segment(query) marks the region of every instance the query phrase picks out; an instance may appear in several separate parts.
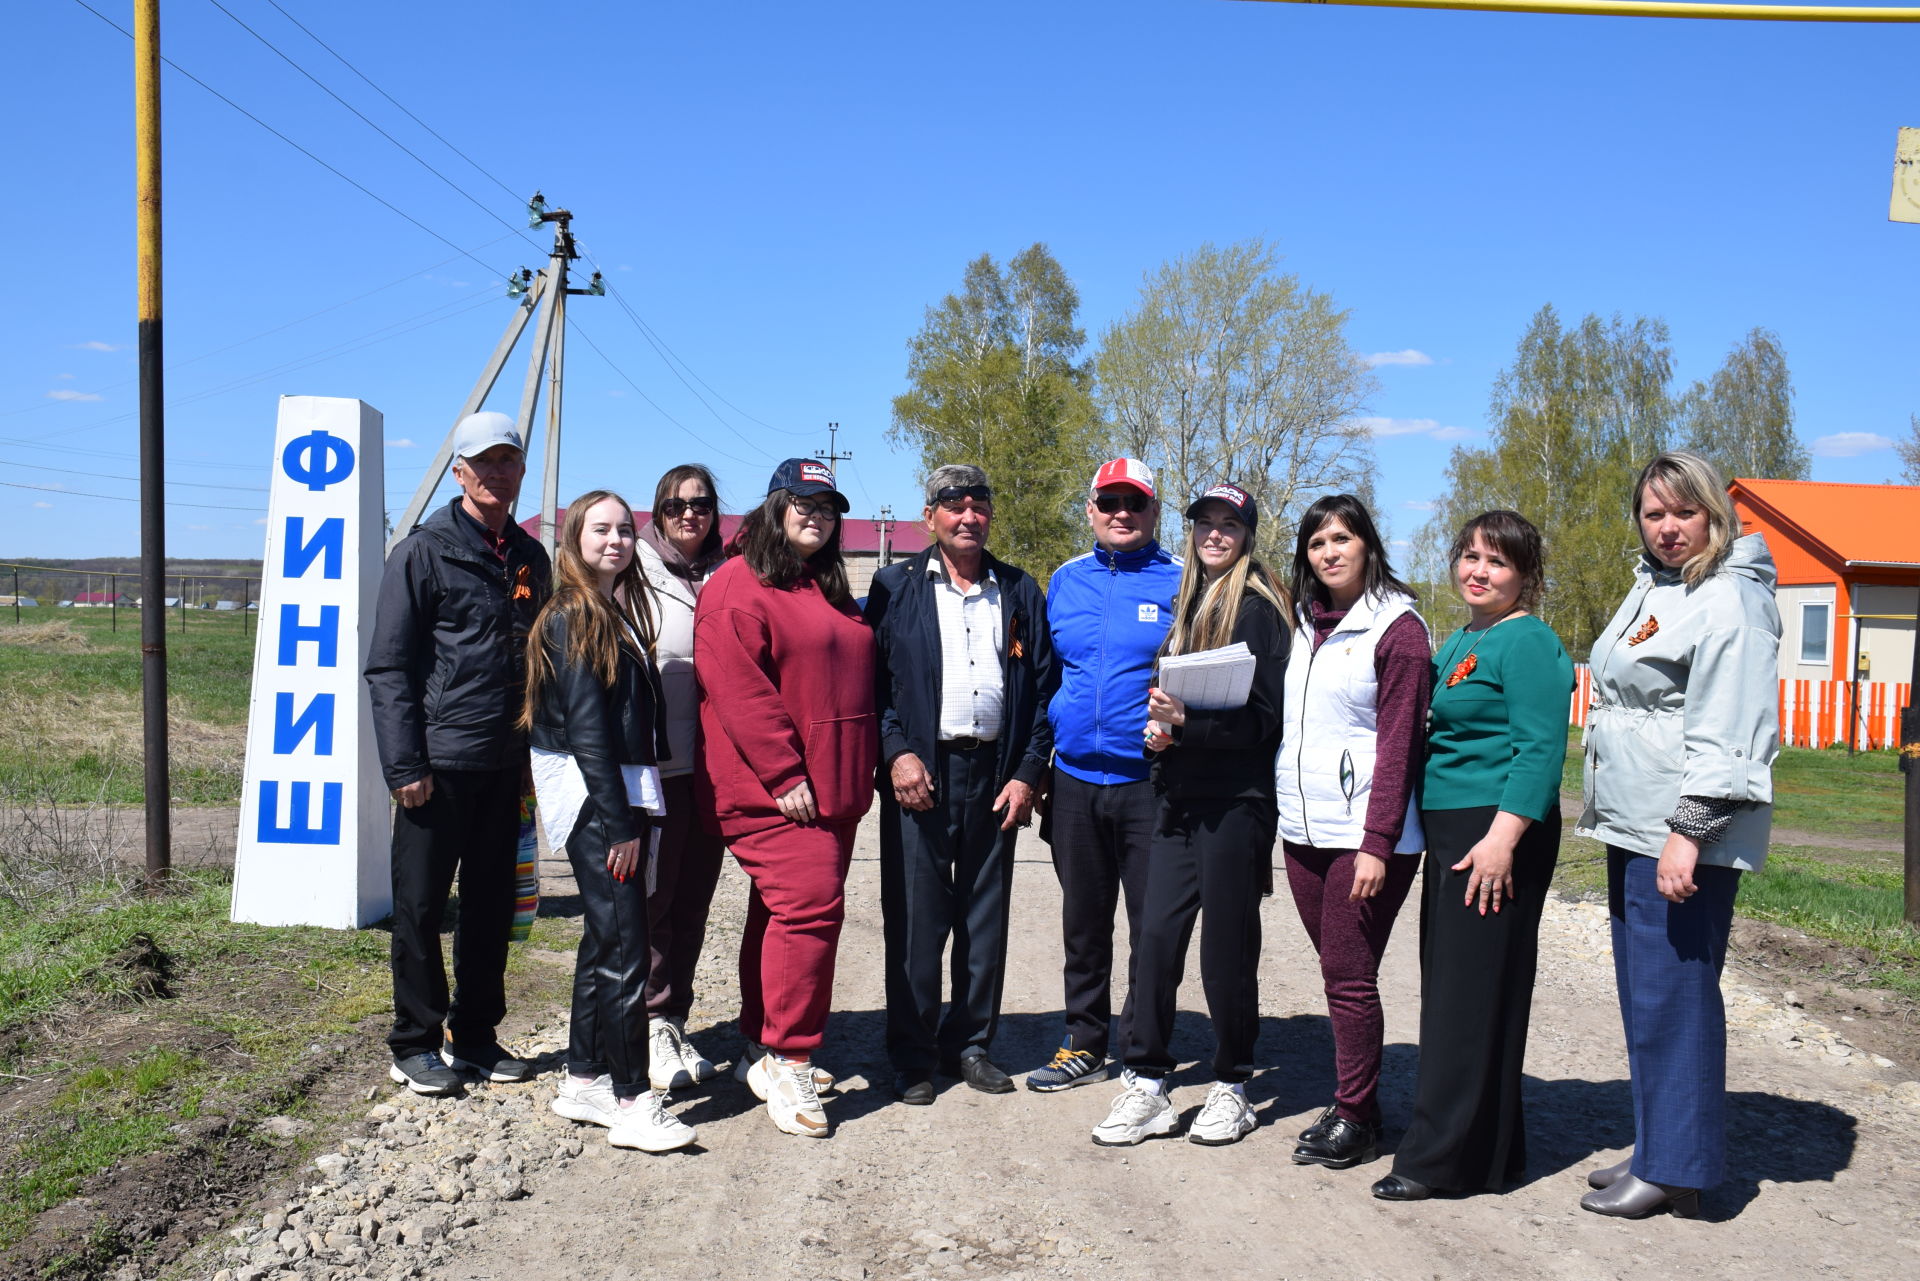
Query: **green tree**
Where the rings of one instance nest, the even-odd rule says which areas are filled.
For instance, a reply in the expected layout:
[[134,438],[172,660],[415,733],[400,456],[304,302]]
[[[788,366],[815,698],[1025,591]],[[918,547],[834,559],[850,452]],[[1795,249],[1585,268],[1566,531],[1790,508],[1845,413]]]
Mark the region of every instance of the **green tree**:
[[1464,521],[1485,510],[1504,507],[1523,513],[1541,529],[1547,550],[1547,592],[1540,612],[1573,655],[1583,657],[1630,584],[1638,541],[1628,514],[1629,489],[1640,466],[1669,443],[1671,355],[1666,325],[1657,319],[1586,316],[1577,326],[1565,327],[1550,304],[1533,315],[1512,362],[1496,381],[1490,408],[1491,440],[1482,448],[1455,447],[1446,470],[1446,491],[1422,532],[1416,561],[1442,577],[1445,548]]
[[1121,449],[1157,468],[1167,528],[1173,529],[1188,498],[1222,479],[1247,487],[1268,519],[1262,523],[1262,541],[1270,550],[1288,546],[1298,513],[1323,494],[1361,488],[1370,480],[1373,461],[1370,436],[1353,421],[1376,384],[1346,341],[1346,315],[1327,294],[1303,286],[1296,276],[1277,272],[1278,252],[1258,238],[1220,248],[1210,243],[1147,274],[1137,307],[1105,332],[1096,362],[1098,398]]
[[1712,461],[1728,481],[1736,478],[1807,479],[1811,460],[1794,429],[1793,391],[1786,358],[1777,335],[1764,328],[1754,328],[1731,351],[1709,382],[1695,382],[1680,401],[1678,420],[1685,446]]
[[961,290],[928,308],[922,329],[909,341],[908,390],[893,399],[889,440],[917,451],[925,471],[944,464],[972,463],[985,468],[996,489],[992,543],[995,553],[1045,581],[1053,568],[1080,550],[1088,537],[1083,509],[1085,487],[1099,463],[1103,441],[1091,394],[1091,363],[1079,357],[1087,338],[1077,322],[1078,291],[1044,244],[1035,243],[1001,267],[987,254],[966,265]]
[[1910,414],[1910,431],[1907,441],[1896,441],[1894,447],[1903,467],[1903,482],[1910,485],[1920,485],[1920,414]]

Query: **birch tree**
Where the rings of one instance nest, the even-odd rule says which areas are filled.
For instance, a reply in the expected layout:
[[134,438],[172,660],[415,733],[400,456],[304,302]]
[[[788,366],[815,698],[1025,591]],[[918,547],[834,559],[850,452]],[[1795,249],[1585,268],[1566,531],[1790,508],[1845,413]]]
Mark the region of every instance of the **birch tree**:
[[1251,492],[1263,513],[1262,540],[1270,549],[1287,547],[1299,512],[1321,495],[1363,487],[1374,466],[1370,436],[1354,420],[1377,385],[1346,340],[1346,315],[1326,293],[1307,288],[1295,275],[1279,273],[1277,252],[1260,238],[1221,247],[1209,243],[1146,274],[1136,308],[1106,331],[1096,361],[1096,393],[1117,448],[1156,468],[1168,531],[1176,528],[1187,499],[1220,480],[1232,480]]
[[1810,455],[1795,433],[1792,384],[1785,354],[1775,333],[1755,327],[1737,344],[1708,382],[1695,382],[1681,400],[1679,418],[1686,447],[1711,460],[1728,481],[1736,478],[1807,479],[1810,473]]
[[948,463],[972,463],[985,468],[996,490],[991,540],[994,552],[1044,581],[1055,566],[1079,551],[1088,539],[1082,505],[1086,485],[1099,464],[1102,442],[1092,396],[1090,362],[1079,356],[1087,339],[1077,320],[1079,296],[1069,277],[1043,244],[1036,243],[1012,258],[1003,269],[987,254],[966,265],[960,290],[928,308],[922,329],[909,341],[908,390],[893,399],[889,441],[917,452],[924,472]]

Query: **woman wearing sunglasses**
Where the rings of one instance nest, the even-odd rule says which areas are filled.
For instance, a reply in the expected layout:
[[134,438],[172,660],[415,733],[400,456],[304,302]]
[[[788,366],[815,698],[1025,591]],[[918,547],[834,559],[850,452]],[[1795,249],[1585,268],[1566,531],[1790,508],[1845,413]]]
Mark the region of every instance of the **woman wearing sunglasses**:
[[1200,955],[1202,982],[1215,1035],[1214,1082],[1187,1136],[1192,1143],[1219,1147],[1236,1142],[1255,1129],[1255,1116],[1245,1093],[1258,1029],[1257,967],[1261,943],[1260,905],[1270,874],[1275,831],[1274,773],[1290,635],[1286,591],[1252,552],[1259,513],[1250,495],[1234,484],[1215,485],[1186,510],[1189,526],[1171,629],[1160,649],[1163,658],[1245,644],[1255,660],[1251,689],[1243,706],[1213,709],[1190,707],[1155,685],[1148,695],[1145,748],[1155,756],[1151,779],[1160,804],[1148,870],[1139,959],[1134,963],[1135,1012],[1123,1060],[1130,1074],[1108,1117],[1092,1134],[1094,1143],[1114,1147],[1173,1132],[1177,1125],[1167,1080],[1177,1065],[1172,1045],[1178,990],[1196,920],[1204,918]]
[[741,554],[723,565],[700,592],[695,625],[695,669],[699,684],[702,740],[695,782],[700,799],[752,883],[739,960],[745,1078],[782,1132],[824,1139],[830,1130],[817,1093],[832,1080],[811,1063],[829,1014],[837,944],[844,917],[844,887],[857,823],[873,803],[879,744],[874,685],[875,647],[872,633],[854,605],[841,555],[841,516],[849,509],[826,463],[792,458],[775,469],[764,504],[748,514],[735,538]]
[[698,688],[694,671],[694,620],[699,591],[723,559],[715,481],[706,467],[686,463],[668,470],[657,483],[651,519],[639,530],[639,567],[650,593],[657,634],[655,653],[664,690],[670,754],[660,767],[667,810],[659,826],[658,856],[647,899],[650,965],[646,991],[649,1022],[649,1068],[652,1086],[663,1090],[691,1086],[715,1076],[715,1065],[687,1039],[686,1024],[693,998],[692,985],[720,867],[722,846],[696,806],[693,774],[699,739]]

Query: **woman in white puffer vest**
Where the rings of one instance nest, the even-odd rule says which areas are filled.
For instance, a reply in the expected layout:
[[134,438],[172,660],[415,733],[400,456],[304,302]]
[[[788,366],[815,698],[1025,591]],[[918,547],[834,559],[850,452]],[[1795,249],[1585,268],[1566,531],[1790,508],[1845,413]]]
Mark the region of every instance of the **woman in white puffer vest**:
[[1372,518],[1361,500],[1343,493],[1318,500],[1301,518],[1291,585],[1298,615],[1286,680],[1284,726],[1276,764],[1276,796],[1289,888],[1320,959],[1335,1047],[1336,1099],[1301,1136],[1292,1161],[1342,1170],[1377,1157],[1381,1115],[1377,1098],[1384,1028],[1377,983],[1379,964],[1425,848],[1414,790],[1423,757],[1426,714],[1431,692],[1431,645],[1412,590],[1395,577]]

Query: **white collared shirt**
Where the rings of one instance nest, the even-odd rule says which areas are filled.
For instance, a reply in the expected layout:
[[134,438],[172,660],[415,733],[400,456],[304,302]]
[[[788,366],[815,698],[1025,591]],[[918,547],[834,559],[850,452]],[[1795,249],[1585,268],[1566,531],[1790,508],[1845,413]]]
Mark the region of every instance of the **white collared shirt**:
[[939,739],[968,738],[998,739],[1003,727],[1005,697],[1002,658],[1004,642],[1000,585],[991,569],[965,593],[950,579],[938,551],[928,559],[928,573],[932,578],[941,646],[942,672],[938,733]]

